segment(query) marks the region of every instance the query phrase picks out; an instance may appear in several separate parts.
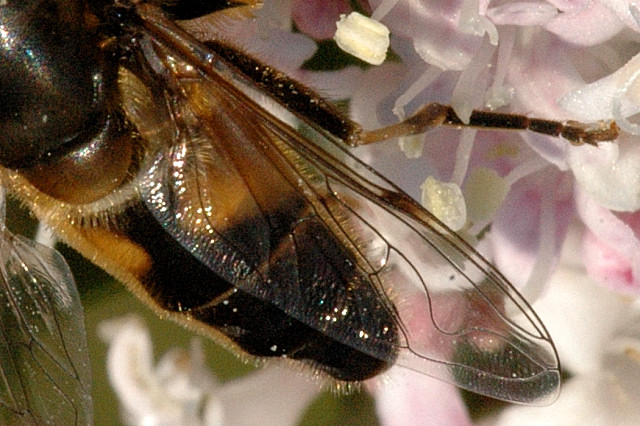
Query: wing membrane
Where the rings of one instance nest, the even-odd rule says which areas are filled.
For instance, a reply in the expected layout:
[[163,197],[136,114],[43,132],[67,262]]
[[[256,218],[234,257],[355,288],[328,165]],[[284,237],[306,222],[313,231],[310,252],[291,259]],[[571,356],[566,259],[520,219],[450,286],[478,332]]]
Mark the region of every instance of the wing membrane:
[[2,424],[60,424],[79,425],[90,424],[92,420],[92,405],[90,397],[91,377],[81,304],[73,278],[63,257],[54,250],[11,234],[4,226],[4,195],[2,195],[0,237],[0,303],[2,307],[0,326],[0,417]]
[[[273,304],[292,317],[348,345],[387,362],[394,362],[479,393],[512,401],[541,402],[555,398],[559,382],[558,359],[550,337],[531,308],[512,286],[478,253],[401,191],[327,138],[308,129],[309,138],[275,118],[223,77],[224,72],[210,73],[207,67],[180,59],[180,53],[163,44],[154,42],[154,61],[162,63],[168,99],[172,99],[171,114],[176,129],[174,141],[152,140],[158,151],[142,179],[141,194],[158,221],[199,260],[240,289]],[[350,330],[330,325],[340,312],[325,312],[317,308],[327,291],[343,292],[342,307],[353,319]],[[400,332],[399,340],[367,332],[385,324],[375,324],[383,311],[392,315]],[[362,301],[349,300],[351,287],[363,288],[379,302],[374,306],[362,305]]]

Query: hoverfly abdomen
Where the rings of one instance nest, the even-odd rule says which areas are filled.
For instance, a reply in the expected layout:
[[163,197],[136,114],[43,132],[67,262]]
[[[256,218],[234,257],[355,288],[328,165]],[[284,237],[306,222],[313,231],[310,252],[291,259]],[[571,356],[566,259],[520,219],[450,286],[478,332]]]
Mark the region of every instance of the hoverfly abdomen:
[[[298,251],[292,251],[289,240],[275,246],[268,265],[247,272],[236,287],[220,275],[229,275],[223,254],[210,262],[215,264],[220,273],[199,261],[161,227],[142,205],[134,205],[121,214],[119,219],[125,224],[121,235],[143,249],[150,259],[151,267],[138,277],[140,284],[162,310],[180,314],[209,327],[230,339],[232,345],[253,356],[265,358],[279,357],[302,361],[340,380],[359,381],[374,376],[389,367],[395,358],[397,326],[388,307],[381,305],[378,297],[367,282],[354,268],[347,255],[336,244],[319,223],[312,221],[302,224],[294,234]],[[311,327],[295,317],[297,312],[303,319],[311,308],[324,327]],[[358,347],[366,347],[367,338],[371,343],[370,354],[344,343],[360,340]],[[291,268],[300,270],[297,282],[291,282]],[[210,251],[226,251],[223,244]],[[299,264],[306,265],[306,269],[298,269]]]

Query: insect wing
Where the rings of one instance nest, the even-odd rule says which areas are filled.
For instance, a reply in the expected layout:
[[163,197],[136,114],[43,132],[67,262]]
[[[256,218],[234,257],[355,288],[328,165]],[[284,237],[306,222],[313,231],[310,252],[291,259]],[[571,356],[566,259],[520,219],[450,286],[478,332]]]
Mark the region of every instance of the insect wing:
[[[253,102],[225,79],[222,72],[212,72],[204,65],[187,63],[168,47],[156,43],[153,62],[165,64],[163,70],[174,129],[171,143],[156,140],[157,153],[141,182],[142,196],[159,223],[199,260],[239,289],[269,302],[292,317],[334,339],[388,363],[396,363],[455,384],[463,388],[501,399],[530,403],[544,403],[555,399],[559,385],[559,361],[550,337],[527,303],[486,260],[454,233],[382,177],[329,140],[307,128],[310,137],[304,137]],[[380,331],[375,312],[391,314],[399,331],[398,339]],[[347,296],[330,298],[328,294],[364,286],[356,301]],[[374,305],[364,303],[373,297],[378,301]]]
[[92,420],[92,404],[90,396],[91,378],[82,307],[72,275],[63,257],[53,249],[11,234],[4,226],[4,195],[2,195],[0,237],[0,287],[0,305],[2,309],[0,325],[0,423],[5,424],[57,424],[80,425],[90,424]]

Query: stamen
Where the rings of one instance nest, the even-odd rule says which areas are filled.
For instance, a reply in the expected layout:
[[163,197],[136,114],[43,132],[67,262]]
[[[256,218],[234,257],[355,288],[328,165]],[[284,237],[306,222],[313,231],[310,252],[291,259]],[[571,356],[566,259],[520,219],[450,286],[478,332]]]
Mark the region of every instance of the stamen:
[[380,4],[372,13],[371,18],[379,21],[383,19],[395,6],[398,2],[398,0],[383,0]]
[[460,11],[459,24],[459,28],[463,33],[481,36],[487,34],[492,45],[496,46],[498,45],[499,37],[496,26],[485,16],[479,14],[479,0],[465,0],[462,4]]
[[464,198],[460,188],[457,184],[438,181],[430,175],[421,186],[422,192],[422,203],[425,208],[454,231],[460,230],[466,223],[466,207]]
[[467,208],[467,216],[472,225],[468,232],[472,235],[477,235],[492,221],[496,211],[501,206],[509,191],[510,187],[506,179],[498,175],[496,171],[490,168],[476,167],[470,173],[465,182],[464,191]]
[[503,202],[511,188],[517,181],[541,170],[549,164],[537,157],[518,165],[513,169],[504,177],[499,176],[494,170],[481,167],[474,168],[469,174],[465,181],[464,188],[464,192],[467,205],[467,216],[472,225],[468,232],[473,235],[482,231],[485,227],[491,223],[496,212]]
[[[401,121],[405,120],[406,116],[405,111],[405,107],[413,100],[424,90],[428,87],[442,74],[443,70],[435,66],[427,66],[425,72],[402,94],[396,99],[393,110],[394,115]],[[401,150],[407,158],[419,158],[422,154],[424,143],[424,136],[420,134],[414,135],[401,136],[398,142]]]
[[393,110],[394,115],[398,116],[399,121],[403,121],[406,117],[404,108],[424,90],[428,87],[442,74],[443,70],[435,66],[428,66],[423,74],[402,94],[396,99]]
[[451,177],[451,181],[461,186],[466,175],[468,168],[475,137],[477,132],[475,129],[465,128],[461,133],[459,143],[456,152],[456,159],[454,169]]
[[532,302],[538,299],[545,288],[549,277],[549,266],[553,261],[556,256],[555,245],[556,247],[556,223],[553,212],[554,212],[553,199],[550,192],[542,190],[541,195],[540,209],[539,218],[540,218],[539,231],[540,238],[538,246],[538,252],[530,275],[524,287],[519,291],[528,301]]
[[461,119],[463,123],[468,123],[473,109],[482,106],[484,100],[489,78],[490,61],[495,51],[495,46],[491,45],[486,38],[480,48],[467,67],[463,70],[453,91],[451,98],[451,104],[457,116]]
[[514,95],[514,91],[513,87],[504,84],[508,70],[509,65],[511,61],[511,56],[515,40],[515,28],[510,26],[505,26],[503,30],[497,54],[495,71],[492,84],[487,91],[485,98],[485,106],[491,110],[494,110],[507,105],[512,101]]
[[337,29],[334,36],[334,39],[340,49],[368,63],[375,65],[379,65],[384,62],[389,45],[389,31],[386,26],[375,20],[355,12],[348,15],[340,15],[340,21],[336,22]]
[[423,152],[425,139],[423,134],[418,134],[416,135],[402,136],[398,138],[398,143],[401,151],[405,154],[406,158],[420,158]]
[[511,186],[521,179],[528,176],[541,170],[549,164],[539,157],[536,157],[528,161],[523,162],[511,170],[504,178],[507,184]]

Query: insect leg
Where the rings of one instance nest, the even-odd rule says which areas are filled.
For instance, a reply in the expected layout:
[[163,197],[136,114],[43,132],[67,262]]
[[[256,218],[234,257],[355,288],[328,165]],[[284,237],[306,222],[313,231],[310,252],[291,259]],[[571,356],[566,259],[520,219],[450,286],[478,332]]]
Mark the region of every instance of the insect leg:
[[357,138],[356,145],[367,144],[395,137],[419,134],[441,125],[448,126],[503,130],[527,130],[546,135],[563,138],[575,145],[580,145],[584,144],[597,145],[598,142],[615,140],[618,136],[619,129],[614,121],[605,121],[587,124],[574,121],[563,122],[545,119],[531,118],[524,115],[487,111],[474,110],[467,123],[459,118],[451,106],[434,103],[429,103],[409,118],[399,123],[371,131],[362,131]]

